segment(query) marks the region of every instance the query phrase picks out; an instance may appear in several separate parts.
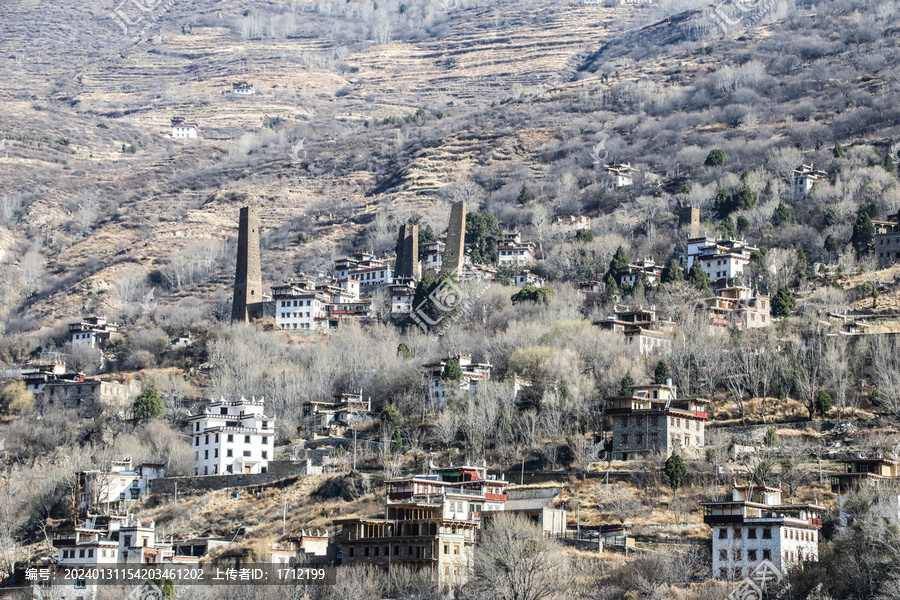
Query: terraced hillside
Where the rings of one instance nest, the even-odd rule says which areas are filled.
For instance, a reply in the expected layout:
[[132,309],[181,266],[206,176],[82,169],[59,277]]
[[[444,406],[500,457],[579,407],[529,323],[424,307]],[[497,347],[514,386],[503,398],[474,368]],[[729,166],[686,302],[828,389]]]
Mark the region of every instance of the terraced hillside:
[[[799,227],[816,228],[830,202],[845,219],[847,191],[828,148],[837,140],[854,152],[853,165],[875,170],[872,144],[887,145],[898,126],[897,110],[883,98],[898,77],[893,37],[863,38],[859,22],[837,5],[782,7],[759,25],[718,39],[696,34],[702,14],[692,3],[605,7],[592,3],[541,3],[530,0],[449,0],[412,4],[322,0],[318,2],[164,2],[145,0],[138,25],[121,27],[113,7],[97,0],[43,3],[15,0],[0,5],[4,34],[0,39],[3,113],[0,117],[0,179],[5,193],[0,251],[14,295],[5,301],[25,330],[82,312],[109,309],[109,296],[124,269],[142,268],[165,303],[194,295],[204,302],[228,292],[229,250],[239,206],[249,203],[260,207],[268,284],[301,270],[325,270],[334,257],[355,247],[389,252],[397,225],[417,212],[440,231],[446,220],[446,202],[458,180],[475,179],[483,193],[474,199],[509,226],[541,238],[541,210],[515,206],[515,197],[523,183],[531,187],[550,218],[575,214],[603,215],[602,232],[633,237],[638,254],[669,256],[674,238],[645,235],[646,214],[633,201],[642,194],[661,195],[667,209],[654,217],[665,228],[675,200],[694,202],[708,211],[719,188],[732,185],[741,170],[769,168],[773,177],[785,179],[768,157],[772,145],[796,145],[802,160],[829,168],[836,180],[818,203],[794,207]],[[604,189],[594,152],[602,141],[602,161],[630,161],[642,175],[627,194]],[[725,147],[734,160],[729,172],[702,169],[704,156],[714,146]],[[175,115],[198,123],[199,139],[173,140],[168,124]],[[870,193],[890,211],[889,183],[873,171]],[[805,231],[810,261],[823,259],[818,233]],[[257,94],[240,97],[228,92],[237,80],[253,83]],[[882,9],[867,28],[890,27],[894,14]],[[756,237],[769,239],[764,211],[755,217]],[[845,220],[831,226],[844,242],[850,229]],[[690,197],[673,198],[689,182]],[[790,240],[766,239],[789,248]]]

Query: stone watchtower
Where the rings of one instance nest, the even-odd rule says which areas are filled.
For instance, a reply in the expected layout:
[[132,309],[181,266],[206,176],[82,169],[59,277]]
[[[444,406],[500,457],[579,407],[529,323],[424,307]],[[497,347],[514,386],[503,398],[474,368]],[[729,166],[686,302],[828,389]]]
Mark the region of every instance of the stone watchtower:
[[418,226],[407,224],[401,226],[398,238],[397,247],[397,260],[394,274],[395,278],[401,278],[418,279],[419,273],[418,246]]
[[689,238],[694,238],[699,235],[700,225],[700,208],[695,206],[684,206],[680,208],[679,217],[679,229],[687,229]]
[[245,207],[240,210],[238,246],[236,270],[233,299],[232,322],[247,322],[261,317],[263,312],[260,250],[258,216],[256,210],[250,207]]
[[443,254],[441,273],[452,273],[458,277],[462,274],[464,262],[466,209],[466,201],[460,201],[452,204],[449,224],[444,255]]

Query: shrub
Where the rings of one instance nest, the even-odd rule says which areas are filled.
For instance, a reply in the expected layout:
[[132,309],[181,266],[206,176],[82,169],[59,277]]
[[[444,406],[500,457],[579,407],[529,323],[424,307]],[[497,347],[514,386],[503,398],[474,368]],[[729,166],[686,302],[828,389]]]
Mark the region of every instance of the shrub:
[[725,166],[727,163],[727,156],[725,152],[721,149],[712,149],[706,159],[704,164],[707,166]]
[[147,386],[134,401],[132,409],[134,418],[144,421],[159,419],[164,415],[164,404],[158,393],[153,387]]

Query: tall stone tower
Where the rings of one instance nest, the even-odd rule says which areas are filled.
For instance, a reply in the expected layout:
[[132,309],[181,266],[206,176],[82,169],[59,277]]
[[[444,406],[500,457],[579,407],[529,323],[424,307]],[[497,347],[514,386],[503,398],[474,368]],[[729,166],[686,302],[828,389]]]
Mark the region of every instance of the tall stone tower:
[[400,229],[397,245],[397,261],[395,273],[395,278],[403,278],[418,279],[419,273],[418,246],[418,228],[416,225],[404,224]]
[[460,201],[452,204],[449,224],[444,255],[443,254],[441,273],[452,273],[459,277],[462,273],[464,261],[466,208],[466,201]]
[[238,248],[232,312],[232,322],[248,322],[261,317],[263,310],[259,233],[258,216],[256,210],[250,207],[245,207],[240,210]]
[[680,209],[679,218],[679,227],[687,230],[689,238],[694,238],[699,235],[700,225],[700,208],[695,206],[684,206]]

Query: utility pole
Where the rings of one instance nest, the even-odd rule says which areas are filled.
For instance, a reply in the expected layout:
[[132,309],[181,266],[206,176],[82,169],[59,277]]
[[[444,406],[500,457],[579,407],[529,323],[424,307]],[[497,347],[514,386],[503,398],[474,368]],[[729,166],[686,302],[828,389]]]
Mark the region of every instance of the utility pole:
[[283,519],[282,536],[284,536],[286,532],[286,505],[287,497],[285,493],[283,500]]
[[609,499],[609,474],[611,463],[612,462],[608,462],[608,465],[606,473],[606,479],[605,483],[606,489],[606,501],[610,500]]
[[580,532],[580,502],[578,502],[576,506],[576,535],[577,539],[581,539]]
[[393,527],[389,525],[388,528],[388,543],[389,565],[388,590],[387,598],[390,598],[392,590],[392,558],[393,552],[392,533]]
[[524,453],[522,459],[521,472],[520,481],[520,485],[524,485],[524,472],[525,460]]
[[178,495],[178,481],[174,482],[174,504],[177,505]]

